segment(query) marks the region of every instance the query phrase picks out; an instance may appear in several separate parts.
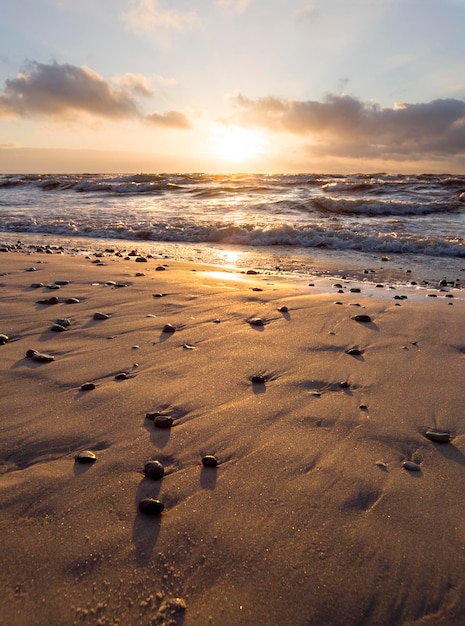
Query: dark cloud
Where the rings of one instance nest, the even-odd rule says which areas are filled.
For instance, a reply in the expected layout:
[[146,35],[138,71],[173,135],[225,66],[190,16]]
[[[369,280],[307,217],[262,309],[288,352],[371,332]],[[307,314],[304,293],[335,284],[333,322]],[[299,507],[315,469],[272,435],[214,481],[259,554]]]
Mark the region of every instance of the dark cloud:
[[238,93],[234,98],[243,123],[265,127],[271,130],[296,134],[303,136],[311,135],[318,144],[314,151],[323,155],[397,157],[405,154],[414,159],[416,154],[424,156],[441,156],[465,154],[465,102],[457,99],[439,99],[426,103],[397,105],[392,108],[382,108],[376,104],[363,102],[351,96],[330,94],[322,101],[299,101],[276,98],[250,99]]
[[179,112],[175,111],[169,111],[162,114],[154,113],[150,115],[146,116],[146,120],[151,124],[156,126],[160,126],[170,128],[186,129],[190,129],[191,127],[190,123],[185,115]]
[[[0,94],[0,117],[16,116],[25,117],[47,116],[56,119],[74,119],[83,114],[109,119],[122,119],[133,118],[142,120],[146,118],[133,94],[147,96],[152,93],[140,76],[130,75],[118,79],[115,85],[87,67],[79,67],[67,64],[43,64],[36,62],[30,62],[26,72],[19,74],[15,79],[6,79],[4,92]],[[150,115],[147,119],[153,123],[179,128],[189,128],[189,124],[185,115],[172,111],[167,113]]]

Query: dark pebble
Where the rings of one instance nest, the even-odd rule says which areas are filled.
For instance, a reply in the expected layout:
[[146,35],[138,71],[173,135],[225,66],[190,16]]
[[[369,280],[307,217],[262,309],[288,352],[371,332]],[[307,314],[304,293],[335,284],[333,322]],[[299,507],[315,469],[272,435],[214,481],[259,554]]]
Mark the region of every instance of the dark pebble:
[[252,318],[249,322],[250,325],[260,327],[264,326],[264,320],[260,318]]
[[135,260],[135,262],[143,263],[147,263],[147,259],[144,257],[137,257]]
[[167,268],[161,265],[155,268],[156,271],[165,271],[166,269]]
[[211,455],[205,455],[201,460],[203,466],[208,467],[214,468],[218,466],[218,461],[215,456]]
[[71,297],[73,298],[68,298],[65,302],[68,304],[73,304],[78,303],[80,302],[78,298],[75,298]]
[[47,287],[45,288],[52,290],[60,289],[60,285],[56,284],[50,284],[45,286]]
[[25,270],[25,271],[29,272],[33,272],[37,270],[36,269],[35,267],[30,267]]
[[256,292],[260,292],[264,290],[263,289],[258,287],[254,287],[253,286],[252,291]]
[[354,316],[353,315],[352,319],[358,322],[366,323],[370,323],[372,320],[370,316],[365,314],[359,314]]
[[129,377],[128,376],[127,372],[120,372],[115,375],[115,380],[125,380]]
[[108,314],[103,313],[99,312],[95,312],[97,313],[94,313],[93,318],[95,320],[104,320],[109,319],[110,315]]
[[288,312],[288,307],[284,305],[282,307],[281,305],[278,309],[279,312],[286,313]]
[[265,384],[266,380],[264,376],[260,375],[253,375],[250,380],[251,380],[252,383],[257,384]]
[[43,299],[36,302],[39,304],[52,305],[58,304],[59,301],[57,297],[55,296],[54,296],[47,299]]
[[9,337],[8,336],[4,334],[0,334],[0,345],[4,345],[5,344],[9,341]]
[[340,387],[346,389],[344,388],[349,388],[350,386],[350,384],[346,381],[341,381],[340,383]]
[[427,294],[427,297],[436,298],[437,298],[437,294]]
[[51,326],[50,330],[54,332],[63,332],[67,330],[67,328],[66,327],[61,325],[61,324],[56,323]]
[[70,325],[70,320],[67,318],[59,318],[55,320],[55,323],[58,324],[63,327],[69,327]]
[[83,383],[80,388],[83,391],[95,390],[96,386],[94,383],[90,382],[85,382],[87,383]]
[[155,411],[151,412],[147,412],[145,418],[153,421],[154,420],[161,415],[160,411]]
[[342,284],[338,283],[334,283],[336,284],[333,284],[333,287],[337,289],[342,289],[343,285],[342,287]]
[[163,503],[156,499],[152,498],[146,498],[141,500],[139,504],[139,510],[142,514],[147,515],[157,515],[161,513],[165,508]]
[[162,330],[163,333],[172,333],[176,332],[176,328],[173,325],[169,324],[165,324]]
[[350,292],[353,293],[360,293],[361,291],[361,289],[359,288],[350,288]]
[[451,439],[449,431],[441,431],[434,429],[428,429],[425,433],[425,437],[430,440],[436,443],[449,443]]
[[96,455],[91,451],[89,450],[88,450],[80,452],[75,458],[75,461],[82,464],[90,464],[94,463],[97,459],[96,460]]
[[55,285],[60,286],[64,286],[68,285],[70,281],[68,280],[56,280],[54,283]]
[[154,426],[157,428],[164,429],[168,429],[172,427],[173,425],[173,418],[169,416],[164,416],[160,415],[154,419]]
[[363,354],[363,351],[357,348],[353,348],[346,351],[347,354],[353,356],[359,356]]
[[157,293],[153,294],[153,297],[156,298],[160,298],[164,296],[166,294],[162,293]]
[[164,475],[165,472],[162,463],[156,460],[151,460],[146,463],[144,467],[144,475],[149,478],[157,480],[161,479]]
[[31,284],[30,287],[34,289],[42,288],[45,285],[41,282],[35,282]]
[[54,360],[54,358],[52,355],[41,353],[33,349],[29,349],[26,353],[26,357],[35,360],[39,362],[50,362]]
[[409,471],[421,471],[420,465],[419,464],[412,461],[404,461],[402,465],[403,465],[403,468]]
[[249,275],[255,275],[259,274],[259,272],[255,270],[251,269],[250,269],[248,270],[247,270],[246,274]]

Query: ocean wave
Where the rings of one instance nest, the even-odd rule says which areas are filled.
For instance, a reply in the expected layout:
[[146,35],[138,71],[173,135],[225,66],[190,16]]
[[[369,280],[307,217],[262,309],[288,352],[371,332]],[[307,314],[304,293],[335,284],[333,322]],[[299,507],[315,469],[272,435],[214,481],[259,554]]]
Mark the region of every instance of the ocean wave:
[[416,201],[418,200],[403,201],[395,200],[353,199],[326,197],[321,196],[312,199],[313,206],[323,213],[366,216],[405,216],[424,215],[434,213],[448,213],[463,209],[459,202],[460,197],[455,201],[424,200]]
[[411,253],[427,255],[465,257],[465,247],[461,238],[418,233],[376,232],[369,228],[363,229],[359,225],[351,228],[339,224],[306,226],[286,224],[269,225],[222,223],[197,223],[179,219],[177,223],[170,222],[148,223],[102,223],[98,224],[78,223],[74,220],[59,219],[40,221],[30,218],[18,218],[0,226],[5,232],[26,233],[44,233],[65,236],[81,236],[92,238],[192,243],[217,243],[233,245],[261,246],[282,246],[382,253]]

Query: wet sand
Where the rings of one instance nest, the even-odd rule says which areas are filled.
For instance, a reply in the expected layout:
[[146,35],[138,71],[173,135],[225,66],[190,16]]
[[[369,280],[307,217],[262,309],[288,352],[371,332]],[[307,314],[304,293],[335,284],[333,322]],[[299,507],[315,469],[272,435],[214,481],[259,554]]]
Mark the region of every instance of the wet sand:
[[[0,333],[8,337],[0,347],[0,402],[2,421],[0,440],[1,624],[143,624],[307,626],[311,624],[463,624],[465,614],[465,401],[465,291],[455,287],[404,288],[325,278],[293,278],[163,259],[138,262],[135,257],[6,252],[0,254]],[[138,508],[144,498],[158,499],[165,507],[161,514],[145,515]],[[157,459],[165,467],[161,481],[143,476],[144,464]],[[173,419],[172,428],[159,428],[145,415],[156,412]],[[450,443],[437,443],[424,436],[428,428],[450,434]],[[74,457],[86,449],[95,453],[96,463],[81,464]],[[29,349],[55,358],[47,363],[25,356]],[[200,460],[207,454],[217,458],[218,467],[205,467]],[[50,330],[57,320],[70,320],[60,332]],[[404,461],[416,462],[419,471],[405,469]],[[371,321],[355,321],[355,315],[367,315]],[[57,304],[37,304],[55,296]],[[70,282],[50,290],[55,281]],[[96,388],[80,389],[88,381]],[[175,332],[163,332],[168,323]]]

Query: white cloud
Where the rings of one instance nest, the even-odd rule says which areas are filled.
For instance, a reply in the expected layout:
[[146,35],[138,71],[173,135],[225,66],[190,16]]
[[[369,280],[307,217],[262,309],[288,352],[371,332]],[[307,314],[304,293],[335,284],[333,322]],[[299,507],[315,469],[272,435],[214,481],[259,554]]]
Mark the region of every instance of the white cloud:
[[293,14],[295,18],[301,19],[312,18],[318,14],[318,11],[315,5],[311,4],[310,4],[297,9],[295,9]]
[[197,13],[193,10],[189,11],[180,11],[172,9],[166,9],[161,6],[160,0],[131,0],[131,8],[127,11],[121,13],[120,17],[128,29],[138,33],[149,32],[156,29],[171,30],[181,30],[187,27],[195,25],[199,20]]

